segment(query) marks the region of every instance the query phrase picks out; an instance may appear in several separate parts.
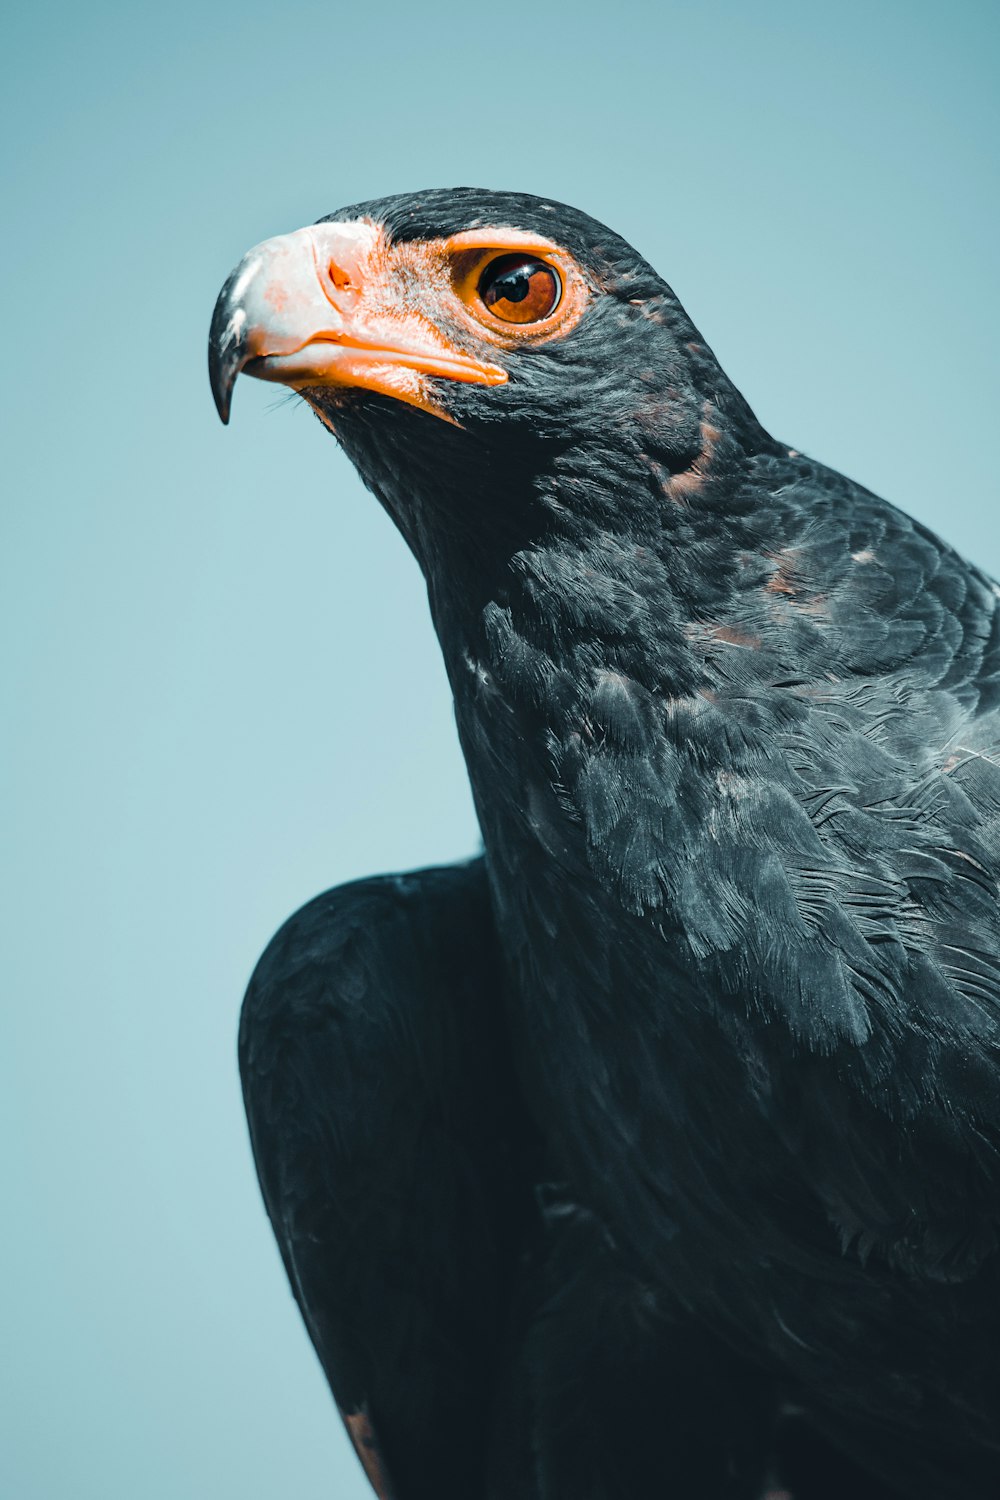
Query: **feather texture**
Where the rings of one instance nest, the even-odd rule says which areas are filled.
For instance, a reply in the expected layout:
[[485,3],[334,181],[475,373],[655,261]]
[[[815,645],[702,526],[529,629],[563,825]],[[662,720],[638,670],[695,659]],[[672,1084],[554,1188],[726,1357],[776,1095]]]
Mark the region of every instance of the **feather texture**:
[[[588,310],[566,338],[510,346],[504,386],[447,385],[440,398],[451,423],[369,392],[309,393],[370,486],[402,529],[426,575],[486,849],[481,870],[364,888],[309,910],[262,963],[244,1014],[243,1070],[265,1196],[314,1339],[342,1404],[370,1413],[401,1498],[448,1490],[479,1463],[480,1491],[608,1500],[675,1483],[677,1493],[755,1497],[768,1451],[783,1452],[798,1500],[830,1494],[831,1474],[855,1496],[991,1500],[1000,1485],[1000,659],[998,587],[902,511],[764,433],[663,281],[625,242],[577,212],[525,197],[466,189],[355,205],[395,243],[495,224],[554,237],[590,287]],[[502,1482],[484,1461],[490,1410],[507,1412],[517,1460]],[[380,1393],[385,1370],[425,1363],[431,1394],[422,1407]],[[599,1412],[637,1413],[630,1460]],[[453,1291],[416,1312],[415,1289],[431,1268]],[[471,1437],[451,1469],[439,1435],[457,1421]],[[544,1180],[543,1210],[520,1218],[512,1206]],[[662,1442],[648,1436],[668,1408],[685,1414]],[[397,1294],[396,1312],[376,1311],[378,1277]],[[508,1136],[535,1140],[528,1159],[504,1145]],[[700,1472],[679,1428],[699,1435]]]

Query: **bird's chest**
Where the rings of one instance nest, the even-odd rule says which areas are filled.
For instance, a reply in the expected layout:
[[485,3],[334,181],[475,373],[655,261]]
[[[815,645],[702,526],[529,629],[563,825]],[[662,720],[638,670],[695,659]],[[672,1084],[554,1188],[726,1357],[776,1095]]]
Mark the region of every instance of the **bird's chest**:
[[[637,739],[570,762],[573,735],[586,736],[587,723],[557,725],[509,702],[484,673],[474,695],[458,700],[458,721],[485,842],[496,923],[509,974],[508,1023],[524,1096],[548,1147],[547,1171],[570,1198],[596,1213],[643,1285],[652,1285],[668,1311],[678,1304],[806,1387],[837,1379],[865,1412],[886,1383],[870,1373],[881,1361],[897,1367],[902,1391],[920,1357],[895,1350],[898,1329],[911,1330],[917,1346],[952,1314],[947,1286],[928,1295],[923,1283],[843,1250],[860,1225],[906,1223],[911,1203],[902,1185],[922,1182],[920,1137],[903,1141],[849,1080],[850,1046],[803,1045],[776,1007],[767,1010],[761,956],[776,945],[751,929],[775,918],[762,880],[760,901],[748,875],[743,927],[722,923],[737,907],[713,901],[704,875],[727,837],[737,854],[745,845],[740,807],[719,813],[719,801],[750,780],[743,767],[716,773],[698,733],[698,703],[683,726],[688,761],[653,757]],[[787,798],[774,815],[775,827],[792,807]]]
[[548,1142],[554,1171],[563,1173],[625,1243],[655,1247],[661,1268],[666,1255],[687,1260],[703,1286],[706,1253],[731,1263],[733,1257],[767,1255],[780,1231],[768,1205],[789,1198],[789,1163],[773,1119],[782,1104],[774,1084],[774,1062],[748,1017],[735,1008],[723,1016],[704,993],[667,908],[654,915],[628,910],[593,865],[584,829],[546,765],[542,737],[533,740],[514,715],[500,713],[461,724],[488,857],[497,924],[510,972],[510,1025],[526,1099]]

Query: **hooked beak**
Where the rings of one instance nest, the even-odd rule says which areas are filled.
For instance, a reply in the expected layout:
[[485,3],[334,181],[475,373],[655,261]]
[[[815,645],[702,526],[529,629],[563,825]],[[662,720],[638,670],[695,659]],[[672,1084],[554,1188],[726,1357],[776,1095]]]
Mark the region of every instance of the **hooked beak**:
[[321,223],[262,243],[248,253],[228,278],[216,302],[209,339],[209,375],[220,420],[228,422],[234,385],[241,372],[303,390],[318,387],[355,387],[386,394],[451,420],[435,399],[429,376],[492,386],[507,381],[505,369],[472,357],[449,343],[429,318],[372,294],[381,231],[368,222]]

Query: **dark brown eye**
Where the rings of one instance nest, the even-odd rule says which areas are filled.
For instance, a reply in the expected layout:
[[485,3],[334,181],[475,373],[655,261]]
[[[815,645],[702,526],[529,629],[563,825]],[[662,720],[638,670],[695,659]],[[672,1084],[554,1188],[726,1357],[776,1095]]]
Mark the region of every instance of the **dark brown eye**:
[[562,294],[561,280],[555,270],[545,262],[526,255],[508,254],[495,259],[486,266],[479,280],[478,291],[483,302],[493,315],[507,323],[528,324],[545,320],[556,310]]

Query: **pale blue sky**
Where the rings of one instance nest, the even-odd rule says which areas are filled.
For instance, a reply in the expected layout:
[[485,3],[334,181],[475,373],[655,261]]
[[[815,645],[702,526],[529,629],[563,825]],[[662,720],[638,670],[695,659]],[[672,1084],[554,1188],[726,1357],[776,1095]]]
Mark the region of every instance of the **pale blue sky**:
[[269,933],[303,899],[347,877],[467,855],[478,837],[420,581],[401,541],[305,408],[243,381],[228,431],[217,423],[205,373],[205,337],[217,288],[246,247],[362,197],[453,182],[528,189],[579,204],[629,237],[667,277],[765,423],[781,436],[888,495],[999,573],[997,203],[999,8],[989,3],[715,3],[517,6],[177,3],[142,7],[22,4],[3,37],[3,536],[0,560],[4,790],[3,1181],[0,1492],[14,1500],[359,1500],[365,1493],[287,1290],[253,1180],[234,1063],[241,989]]

